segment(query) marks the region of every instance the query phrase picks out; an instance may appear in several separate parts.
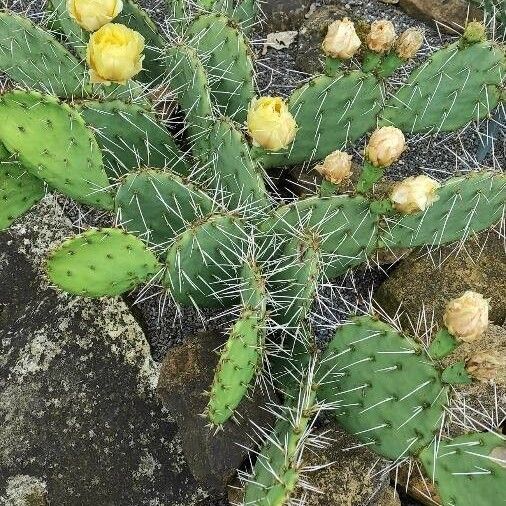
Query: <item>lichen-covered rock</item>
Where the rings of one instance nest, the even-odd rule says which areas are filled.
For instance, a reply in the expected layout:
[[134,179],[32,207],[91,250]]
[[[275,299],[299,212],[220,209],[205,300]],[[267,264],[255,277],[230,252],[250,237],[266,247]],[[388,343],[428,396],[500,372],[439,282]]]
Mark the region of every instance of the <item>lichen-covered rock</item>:
[[196,504],[205,495],[195,481],[184,461],[176,433],[176,425],[169,412],[163,410],[154,392],[158,371],[150,356],[149,346],[139,326],[121,299],[92,300],[69,296],[49,287],[42,271],[45,255],[56,243],[71,232],[71,227],[53,198],[47,198],[8,231],[0,234],[0,336],[0,497],[12,495],[17,477],[28,473],[46,487],[48,503],[60,506],[133,506],[167,504],[172,506]]
[[217,352],[225,342],[225,336],[212,332],[198,334],[181,345],[170,350],[162,364],[158,386],[158,393],[163,403],[174,415],[179,427],[185,457],[195,476],[205,488],[223,492],[245,459],[247,452],[244,447],[251,447],[253,430],[252,422],[264,427],[273,424],[273,416],[262,408],[268,400],[268,395],[274,400],[274,393],[263,392],[257,387],[247,398],[243,399],[234,415],[240,423],[235,423],[232,419],[226,422],[221,431],[211,428],[207,419],[202,416],[209,398],[203,393],[209,390],[219,358]]
[[48,506],[46,483],[39,480],[39,479],[26,475],[17,475],[8,479],[4,497],[0,495],[1,504],[5,506]]
[[494,233],[486,233],[468,241],[456,254],[456,246],[448,246],[433,251],[429,254],[423,250],[416,250],[403,260],[387,280],[379,288],[375,294],[375,299],[390,314],[395,314],[401,303],[406,329],[410,328],[408,320],[415,323],[423,307],[429,319],[433,310],[437,322],[441,323],[446,304],[450,300],[460,296],[468,289],[482,294],[490,300],[489,320],[501,326],[506,319],[506,256],[503,239]]

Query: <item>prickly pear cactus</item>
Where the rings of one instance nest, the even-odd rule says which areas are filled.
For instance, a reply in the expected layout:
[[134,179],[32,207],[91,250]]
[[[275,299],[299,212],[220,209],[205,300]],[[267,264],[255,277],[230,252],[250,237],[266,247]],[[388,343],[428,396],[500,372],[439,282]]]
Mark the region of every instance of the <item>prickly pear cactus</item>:
[[416,454],[430,443],[440,427],[447,398],[447,388],[443,384],[439,372],[419,345],[383,322],[366,316],[356,318],[340,327],[328,347],[322,359],[319,396],[323,401],[336,403],[335,415],[340,425],[382,456],[394,460]]
[[92,229],[62,243],[50,256],[47,263],[47,270],[50,280],[69,293],[90,297],[98,297],[119,295],[134,288],[147,280],[159,271],[161,267],[153,253],[136,237],[121,230],[109,229]]

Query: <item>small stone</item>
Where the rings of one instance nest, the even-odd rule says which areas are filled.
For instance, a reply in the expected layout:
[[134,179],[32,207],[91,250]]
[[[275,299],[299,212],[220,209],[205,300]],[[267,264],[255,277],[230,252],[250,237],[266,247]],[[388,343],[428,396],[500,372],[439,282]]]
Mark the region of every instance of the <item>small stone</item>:
[[475,19],[483,20],[483,12],[476,7],[470,6],[468,1],[462,0],[399,0],[399,5],[410,15],[418,19],[426,21],[434,21],[440,24],[440,29],[445,32],[453,34],[457,32],[461,32],[468,21]]
[[248,447],[252,444],[249,435],[253,433],[252,421],[265,427],[273,422],[273,416],[262,409],[268,399],[266,393],[261,393],[259,387],[250,393],[248,398],[243,399],[235,415],[239,423],[230,420],[225,423],[222,430],[215,431],[209,424],[208,420],[202,416],[209,398],[203,393],[209,390],[219,358],[217,351],[222,347],[225,341],[225,336],[215,332],[199,334],[181,345],[170,350],[162,364],[158,386],[158,393],[166,409],[172,413],[178,425],[184,453],[195,477],[207,489],[223,493],[248,453],[241,445]]

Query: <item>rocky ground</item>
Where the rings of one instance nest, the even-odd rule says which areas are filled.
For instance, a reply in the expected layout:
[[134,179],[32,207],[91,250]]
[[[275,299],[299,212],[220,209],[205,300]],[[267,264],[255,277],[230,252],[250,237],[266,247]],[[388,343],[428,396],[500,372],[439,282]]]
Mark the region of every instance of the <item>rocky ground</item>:
[[[177,311],[158,296],[138,301],[138,293],[121,300],[91,301],[62,295],[46,284],[41,261],[52,246],[76,227],[106,219],[64,202],[64,209],[50,196],[0,238],[0,503],[9,506],[117,506],[225,505],[237,499],[236,489],[227,487],[234,479],[234,469],[244,467],[251,428],[250,419],[265,425],[273,422],[269,414],[258,407],[267,400],[275,401],[274,394],[258,388],[253,399],[241,408],[241,425],[230,424],[225,431],[212,435],[199,415],[205,406],[202,392],[209,383],[217,356],[212,352],[222,344],[227,318],[213,312]],[[401,301],[404,307],[403,324],[425,338],[433,323],[439,320],[442,301],[468,288],[480,289],[491,299],[494,341],[505,334],[506,264],[497,261],[504,253],[504,238],[490,233],[464,246],[456,260],[454,248],[438,252],[413,252],[397,266],[387,263],[362,270],[323,287],[314,315],[322,341],[328,337],[331,328],[355,307],[367,308],[373,292],[386,311],[394,316]],[[265,22],[254,35],[259,87],[263,93],[286,95],[321,66],[316,51],[328,22],[345,15],[373,20],[388,16],[400,30],[413,26],[425,26],[425,53],[451,40],[468,15],[460,0],[369,0],[329,1],[291,0],[269,0],[264,4]],[[375,473],[383,465],[366,449],[343,453],[341,449],[357,443],[324,420],[318,430],[332,429],[334,442],[326,451],[313,455],[314,465],[338,462],[314,476],[314,483],[325,492],[307,500],[310,506],[392,506],[400,504],[391,487],[388,473]],[[489,125],[485,122],[478,128],[470,127],[459,135],[409,138],[410,151],[388,174],[393,180],[422,172],[438,178],[475,167]],[[497,426],[504,417],[505,391],[482,385],[477,391],[466,392],[453,409],[455,431],[474,425]],[[505,131],[497,133],[493,151],[484,158],[486,166],[506,167]],[[285,49],[264,48],[268,33],[293,31],[294,42]],[[163,26],[164,8],[163,1],[141,1]],[[272,175],[294,188],[300,183],[300,172],[288,171]],[[32,18],[40,17],[41,6],[37,1],[29,5]],[[25,11],[27,3],[7,0],[7,7]],[[310,186],[314,177],[308,166],[303,168],[305,186]],[[403,505],[415,504],[401,491]],[[360,158],[363,142],[356,145],[356,156]],[[443,24],[436,27],[430,20],[433,16]],[[469,414],[469,407],[481,412]]]

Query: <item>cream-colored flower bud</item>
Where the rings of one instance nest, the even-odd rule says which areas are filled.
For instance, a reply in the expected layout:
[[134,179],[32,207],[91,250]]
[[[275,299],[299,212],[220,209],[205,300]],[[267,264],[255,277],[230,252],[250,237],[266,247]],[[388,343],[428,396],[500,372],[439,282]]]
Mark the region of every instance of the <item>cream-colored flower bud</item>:
[[481,351],[474,354],[466,361],[466,370],[472,377],[479,381],[484,382],[493,381],[497,383],[504,383],[506,380],[506,356],[498,350],[490,350],[486,351]]
[[123,84],[141,71],[142,67],[144,44],[144,37],[137,32],[121,24],[110,23],[105,25],[91,35],[87,49],[87,62],[89,66],[90,79],[91,83],[102,83],[108,86],[112,82]]
[[396,38],[395,27],[391,21],[385,19],[375,21],[371,24],[371,28],[367,38],[367,45],[370,50],[379,53],[385,53],[390,51],[394,45]]
[[445,325],[450,333],[459,340],[469,343],[476,340],[484,334],[488,327],[488,320],[489,302],[481,294],[471,291],[467,291],[460,297],[452,300],[447,304],[443,319]]
[[494,462],[501,466],[501,467],[506,468],[506,444],[505,446],[503,442],[503,445],[493,448],[489,455],[489,456],[493,461]]
[[401,213],[406,214],[412,214],[423,211],[433,204],[438,198],[436,191],[440,186],[438,182],[427,176],[423,175],[409,177],[395,184],[390,195],[390,199],[394,208]]
[[260,146],[269,151],[276,151],[288,147],[295,137],[297,128],[296,122],[283,99],[279,97],[274,97],[266,96],[259,99],[253,99],[248,111],[247,122],[248,132],[252,139],[255,146]]
[[405,60],[407,60],[414,57],[421,47],[422,47],[424,39],[424,34],[422,30],[418,28],[409,28],[401,34],[397,41],[396,46],[396,52],[399,57]]
[[346,59],[352,58],[362,44],[356,32],[354,24],[352,21],[345,17],[344,19],[336,21],[329,25],[327,34],[322,44],[322,48],[325,54],[333,58]]
[[111,22],[123,9],[123,5],[122,0],[67,0],[67,10],[71,17],[83,28],[88,31],[93,32],[97,30],[106,24]]
[[335,184],[339,184],[344,180],[350,177],[352,170],[352,155],[347,154],[346,152],[338,151],[334,151],[325,158],[323,164],[318,164],[315,168],[325,179]]
[[374,131],[366,148],[366,155],[370,163],[377,167],[388,167],[397,161],[404,151],[406,147],[404,134],[397,128],[390,126],[385,126]]

